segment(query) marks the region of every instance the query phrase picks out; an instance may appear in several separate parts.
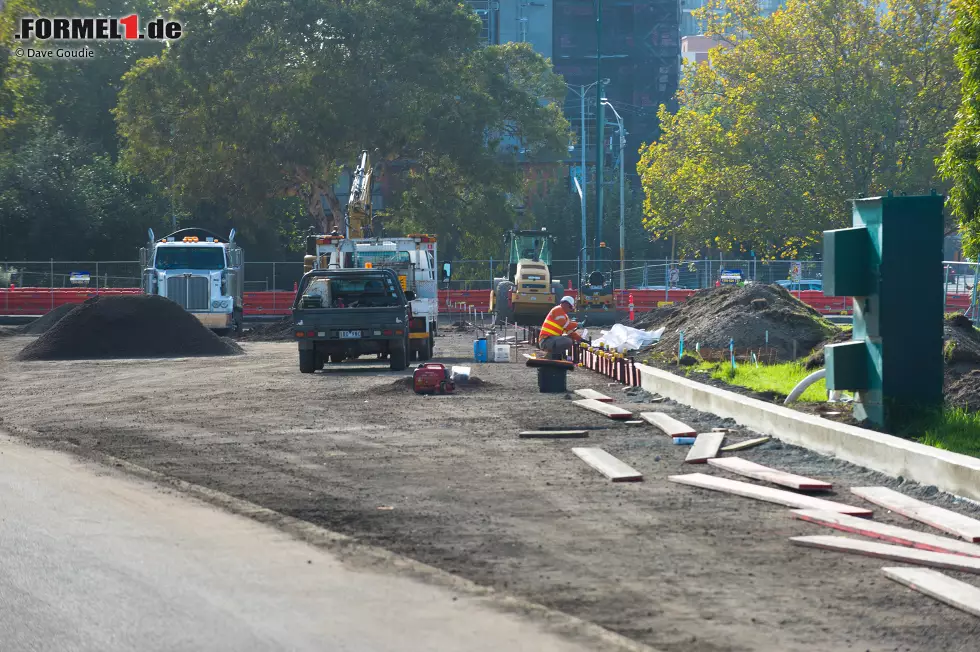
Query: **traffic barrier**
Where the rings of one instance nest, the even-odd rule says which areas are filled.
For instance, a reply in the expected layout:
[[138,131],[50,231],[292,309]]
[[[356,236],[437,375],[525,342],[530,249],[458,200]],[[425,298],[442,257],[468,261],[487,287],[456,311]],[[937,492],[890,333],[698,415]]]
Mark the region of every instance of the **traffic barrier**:
[[[92,297],[139,294],[140,288],[112,288],[106,289],[80,288],[27,288],[0,288],[0,315],[41,315],[63,304],[81,303]],[[630,318],[656,308],[684,302],[694,294],[695,290],[674,289],[670,290],[636,290],[616,291],[614,296],[617,308],[631,313]],[[291,314],[295,291],[257,291],[243,293],[245,316],[283,316]],[[792,292],[794,296],[824,315],[853,315],[852,299],[844,297],[827,297],[819,290],[810,291]],[[475,312],[489,312],[490,291],[486,290],[439,290],[440,305],[465,305]],[[970,307],[971,294],[947,294],[946,301],[946,312],[964,312]],[[577,299],[577,291],[568,292]]]

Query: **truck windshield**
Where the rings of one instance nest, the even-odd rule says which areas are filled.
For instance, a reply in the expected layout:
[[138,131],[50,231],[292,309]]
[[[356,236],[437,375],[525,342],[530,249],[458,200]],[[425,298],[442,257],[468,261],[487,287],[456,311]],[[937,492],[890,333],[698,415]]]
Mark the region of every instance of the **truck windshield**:
[[347,308],[370,307],[394,307],[402,305],[399,289],[391,278],[375,275],[337,278],[313,277],[304,285],[300,301],[300,308]]
[[159,270],[174,270],[181,269],[204,270],[221,270],[225,268],[224,251],[219,247],[189,247],[158,247],[156,255],[155,268]]
[[409,252],[405,251],[357,251],[358,267],[364,267],[366,263],[371,263],[373,267],[381,268],[388,266],[402,266],[411,265],[412,261]]

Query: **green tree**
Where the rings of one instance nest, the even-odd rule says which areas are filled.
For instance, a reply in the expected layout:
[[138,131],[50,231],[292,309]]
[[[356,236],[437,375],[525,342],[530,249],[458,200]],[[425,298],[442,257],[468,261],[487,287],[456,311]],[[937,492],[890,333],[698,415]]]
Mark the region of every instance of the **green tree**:
[[975,257],[980,253],[980,4],[975,0],[954,0],[952,5],[955,16],[953,38],[956,48],[956,62],[963,75],[961,83],[962,99],[957,121],[950,133],[945,150],[940,160],[940,168],[944,178],[952,182],[949,200],[949,205],[961,226],[964,251],[968,256]]
[[243,216],[262,220],[262,208],[269,197],[299,196],[320,229],[342,224],[344,210],[332,188],[340,172],[366,149],[387,168],[398,161],[409,161],[409,185],[396,207],[400,212],[392,224],[444,231],[462,244],[462,233],[478,242],[485,223],[506,221],[506,206],[501,197],[518,189],[520,178],[505,147],[512,140],[542,155],[567,145],[567,125],[555,102],[540,99],[563,96],[564,88],[545,61],[525,45],[479,48],[478,21],[469,9],[454,0],[365,0],[351,4],[320,0],[243,3],[190,0],[177,5],[176,16],[188,27],[186,36],[158,56],[140,61],[128,75],[116,114],[126,146],[123,158],[129,167],[160,181],[173,179],[181,196],[227,202]]
[[710,65],[686,65],[679,97],[679,110],[671,115],[661,106],[661,137],[643,149],[639,170],[645,195],[646,226],[656,238],[675,234],[680,253],[718,251],[743,254],[752,248],[759,257],[796,257],[819,242],[821,231],[850,224],[849,198],[881,194],[888,189],[915,194],[938,187],[935,159],[952,124],[959,96],[949,34],[952,17],[945,2],[938,0],[887,1],[884,11],[876,12],[877,4],[858,0],[791,0],[771,17],[763,17],[752,0],[729,0],[725,15],[716,14],[718,1],[706,8],[707,32],[726,43],[710,53]]

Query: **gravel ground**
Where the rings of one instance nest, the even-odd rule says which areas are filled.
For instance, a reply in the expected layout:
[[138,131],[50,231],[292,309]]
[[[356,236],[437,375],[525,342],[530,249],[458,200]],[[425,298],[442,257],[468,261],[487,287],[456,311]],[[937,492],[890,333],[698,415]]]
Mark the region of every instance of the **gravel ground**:
[[[539,395],[533,372],[520,364],[472,364],[472,335],[449,334],[437,340],[437,361],[468,365],[485,384],[446,398],[413,395],[405,377],[367,359],[328,367],[316,375],[299,374],[295,344],[243,342],[247,355],[208,359],[18,362],[13,358],[30,338],[0,338],[0,428],[38,445],[69,450],[83,456],[110,455],[277,510],[593,622],[667,652],[976,651],[980,620],[919,595],[885,578],[879,569],[891,562],[790,546],[788,536],[833,532],[792,519],[782,507],[669,483],[667,475],[689,472],[728,475],[712,467],[682,465],[687,450],[647,426],[628,426],[573,407],[569,395]],[[976,516],[973,505],[774,441],[739,455],[781,469],[834,481],[833,499],[860,506],[848,487],[882,483]],[[643,403],[589,371],[569,374],[569,388],[591,387],[608,393],[634,412],[663,411],[703,431],[733,424],[673,403]],[[646,474],[643,483],[611,484],[570,453],[575,446],[600,446]],[[546,427],[591,428],[588,440],[518,440],[518,431]],[[875,507],[876,520],[922,529],[918,526]],[[744,430],[728,437],[730,442],[757,436]],[[980,586],[977,577],[954,575]]]

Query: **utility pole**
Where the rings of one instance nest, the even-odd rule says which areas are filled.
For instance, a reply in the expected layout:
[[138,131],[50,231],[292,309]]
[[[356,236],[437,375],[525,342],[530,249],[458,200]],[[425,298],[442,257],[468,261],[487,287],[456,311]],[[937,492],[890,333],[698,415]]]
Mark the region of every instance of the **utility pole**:
[[625,132],[622,121],[620,120],[619,128],[620,134],[620,159],[619,163],[620,171],[620,259],[620,289],[625,291],[625,176],[624,172],[625,164]]
[[[587,211],[586,202],[587,194],[586,149],[586,130],[585,99],[586,87],[582,84],[580,93],[581,123],[581,176],[582,180],[581,187],[582,196],[581,207],[581,234],[582,242],[581,269],[585,270],[587,266]],[[581,283],[580,279],[577,283]]]
[[602,24],[602,0],[595,0],[596,11],[597,53],[596,59],[597,65],[597,152],[596,156],[597,164],[596,174],[597,178],[596,203],[596,227],[595,260],[598,271],[602,272],[602,262],[599,256],[598,246],[602,239],[603,203],[603,186],[604,138],[603,133],[604,121],[603,100],[604,102],[603,81],[601,70],[601,46]]

